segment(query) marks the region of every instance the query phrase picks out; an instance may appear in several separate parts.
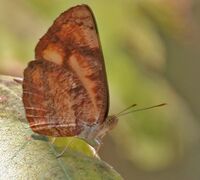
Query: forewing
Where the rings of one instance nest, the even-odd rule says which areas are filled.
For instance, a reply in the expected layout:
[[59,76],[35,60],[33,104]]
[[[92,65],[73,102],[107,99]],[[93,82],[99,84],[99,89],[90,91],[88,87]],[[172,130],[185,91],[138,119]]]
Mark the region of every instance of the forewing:
[[80,5],[72,8],[67,11],[63,13],[58,17],[50,28],[44,36],[40,40],[36,47],[36,59],[44,59],[52,62],[61,66],[65,68],[71,69],[75,76],[79,79],[81,84],[86,90],[88,96],[92,103],[94,111],[95,119],[86,119],[82,120],[90,123],[102,123],[107,116],[109,103],[109,99],[106,75],[104,61],[96,25],[94,17],[92,12],[88,6],[84,5]]

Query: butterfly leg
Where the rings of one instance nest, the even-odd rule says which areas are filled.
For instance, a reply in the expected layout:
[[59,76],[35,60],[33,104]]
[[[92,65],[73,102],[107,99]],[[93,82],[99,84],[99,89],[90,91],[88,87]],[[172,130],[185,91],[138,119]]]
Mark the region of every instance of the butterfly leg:
[[98,152],[102,144],[102,142],[100,138],[97,138],[91,141],[89,141],[89,144],[94,148],[96,152]]
[[97,152],[98,152],[102,144],[101,140],[97,139],[95,140],[96,142],[96,146],[94,147],[96,151]]
[[49,142],[53,145],[55,143],[56,139],[56,137],[53,137],[51,142]]
[[62,152],[57,155],[56,158],[59,158],[65,153],[69,146],[73,141],[73,139],[69,141],[66,145]]
[[23,84],[23,79],[21,78],[14,78],[13,80],[19,84]]

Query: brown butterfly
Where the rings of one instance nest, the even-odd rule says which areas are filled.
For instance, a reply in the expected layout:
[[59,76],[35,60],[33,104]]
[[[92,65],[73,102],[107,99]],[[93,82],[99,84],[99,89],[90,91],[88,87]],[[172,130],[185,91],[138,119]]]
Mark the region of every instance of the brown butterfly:
[[109,95],[104,60],[100,43],[96,24],[94,16],[90,8],[86,5],[79,5],[69,9],[60,15],[46,33],[40,40],[35,49],[35,60],[30,62],[24,72],[23,91],[23,101],[26,113],[26,116],[33,131],[40,134],[54,137],[75,136],[83,139],[95,147],[99,145],[103,136],[116,125],[117,121],[116,116],[108,116],[109,102]]
[[[23,101],[26,113],[26,116],[33,131],[40,134],[55,137],[76,136],[84,140],[97,149],[99,148],[102,139],[105,134],[116,126],[119,116],[131,113],[126,111],[136,105],[134,104],[125,109],[116,115],[108,116],[109,104],[109,95],[104,60],[102,52],[96,24],[94,16],[90,8],[86,5],[79,5],[69,9],[60,15],[46,33],[40,40],[35,49],[35,56],[36,60],[30,62],[24,72],[23,89]],[[138,111],[166,105],[160,103],[159,105],[133,110]]]

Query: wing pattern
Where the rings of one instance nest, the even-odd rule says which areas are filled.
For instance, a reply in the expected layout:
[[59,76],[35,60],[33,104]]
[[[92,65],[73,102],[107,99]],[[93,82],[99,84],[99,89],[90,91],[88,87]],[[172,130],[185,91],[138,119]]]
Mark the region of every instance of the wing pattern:
[[33,131],[46,135],[55,136],[72,136],[77,135],[82,131],[84,131],[84,126],[94,126],[98,124],[102,124],[107,116],[108,110],[108,91],[105,68],[102,52],[94,17],[88,6],[84,5],[80,5],[72,8],[61,14],[47,32],[40,40],[35,50],[36,56],[36,60],[30,62],[24,72],[23,91],[23,100],[27,118]]

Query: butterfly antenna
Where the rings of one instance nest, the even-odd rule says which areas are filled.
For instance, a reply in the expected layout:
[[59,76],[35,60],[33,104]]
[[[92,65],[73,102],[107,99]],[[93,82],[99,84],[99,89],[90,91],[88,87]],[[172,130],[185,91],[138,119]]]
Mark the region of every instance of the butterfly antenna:
[[124,109],[115,115],[115,116],[119,116],[126,111],[132,108],[133,107],[134,107],[138,104],[132,104],[132,105]]
[[[154,105],[155,106],[145,107],[145,108],[136,109],[137,110],[129,111],[129,112],[124,112],[124,111],[119,114],[118,114],[118,116],[123,116],[123,115],[129,114],[129,113],[137,112],[137,111],[143,111],[143,110],[153,109],[153,108],[161,107],[167,105],[167,103],[162,103],[162,104]],[[124,112],[124,113],[123,112]]]

